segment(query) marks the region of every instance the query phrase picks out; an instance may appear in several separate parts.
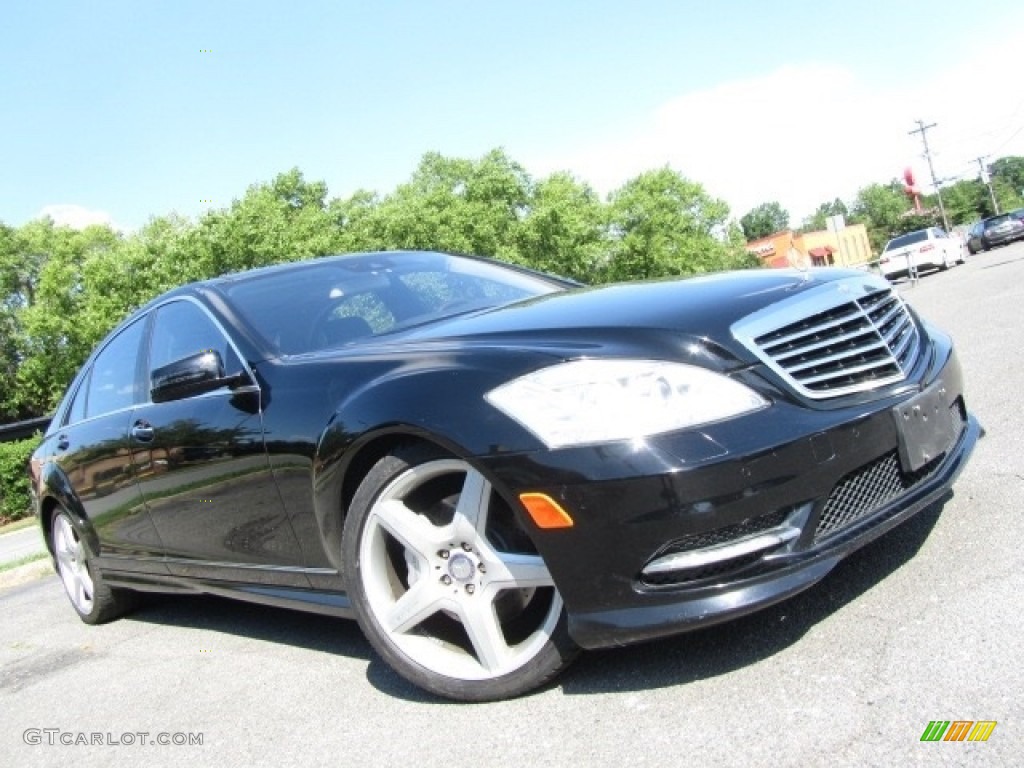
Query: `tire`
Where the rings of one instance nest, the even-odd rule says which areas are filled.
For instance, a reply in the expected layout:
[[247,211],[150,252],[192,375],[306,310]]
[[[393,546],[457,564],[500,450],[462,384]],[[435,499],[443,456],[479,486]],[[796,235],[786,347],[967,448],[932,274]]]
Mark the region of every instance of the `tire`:
[[343,531],[344,577],[357,620],[376,652],[400,675],[415,685],[440,696],[461,701],[488,701],[515,697],[545,684],[563,670],[580,651],[568,635],[566,611],[548,569],[508,505],[472,465],[425,443],[400,447],[378,461],[363,480],[349,505]]
[[69,600],[83,622],[90,624],[100,624],[113,620],[132,609],[136,601],[136,594],[130,591],[110,588],[104,582],[101,574],[93,565],[92,556],[67,512],[61,509],[54,516],[51,526],[51,540],[57,572],[60,577]]

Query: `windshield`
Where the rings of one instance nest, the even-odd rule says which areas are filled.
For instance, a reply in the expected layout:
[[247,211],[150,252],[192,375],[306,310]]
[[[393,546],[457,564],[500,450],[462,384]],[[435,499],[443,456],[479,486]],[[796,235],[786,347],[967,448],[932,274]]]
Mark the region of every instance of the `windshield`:
[[928,230],[919,230],[892,239],[886,246],[884,250],[889,251],[924,241],[928,239]]
[[464,313],[501,306],[564,289],[566,285],[555,279],[481,260],[435,253],[379,253],[320,260],[226,279],[222,288],[240,314],[278,354],[295,355],[343,345],[368,337],[392,333]]

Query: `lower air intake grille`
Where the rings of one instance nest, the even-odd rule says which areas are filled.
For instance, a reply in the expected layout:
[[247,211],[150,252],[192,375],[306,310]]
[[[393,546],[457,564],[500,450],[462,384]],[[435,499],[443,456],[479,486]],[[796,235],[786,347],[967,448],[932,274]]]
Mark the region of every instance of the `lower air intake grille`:
[[[902,473],[897,450],[894,450],[849,474],[836,485],[826,502],[815,531],[815,542],[841,530],[860,519],[870,515],[883,506],[911,490],[926,480],[935,472],[944,457],[940,456],[914,472]],[[954,445],[966,425],[958,402],[951,407],[954,421]]]

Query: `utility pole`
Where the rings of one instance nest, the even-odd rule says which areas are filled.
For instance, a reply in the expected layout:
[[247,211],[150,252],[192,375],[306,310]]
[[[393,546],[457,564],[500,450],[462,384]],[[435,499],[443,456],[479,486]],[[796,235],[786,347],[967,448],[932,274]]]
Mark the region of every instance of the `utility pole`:
[[994,193],[990,178],[984,167],[983,162],[989,155],[986,155],[975,159],[979,166],[979,175],[982,182],[987,186],[993,206],[994,214],[998,215],[1000,212],[997,200]]
[[927,160],[932,180],[937,196],[939,206],[944,228],[948,232],[949,230],[949,223],[942,200],[938,181],[935,174],[930,151],[927,141],[926,133],[928,129],[936,127],[935,123],[925,125],[923,120],[917,120],[918,128],[907,133],[909,134],[920,133],[921,135],[924,147],[924,156]]

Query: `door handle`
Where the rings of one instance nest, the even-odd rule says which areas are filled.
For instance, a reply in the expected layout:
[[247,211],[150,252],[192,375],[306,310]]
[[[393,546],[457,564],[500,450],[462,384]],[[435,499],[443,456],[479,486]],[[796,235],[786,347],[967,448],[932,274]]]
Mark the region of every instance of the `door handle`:
[[154,430],[150,424],[140,421],[132,425],[131,434],[134,439],[140,442],[151,442],[154,437]]
[[57,447],[60,450],[67,450],[70,444],[70,442],[66,434],[61,434],[58,436]]

